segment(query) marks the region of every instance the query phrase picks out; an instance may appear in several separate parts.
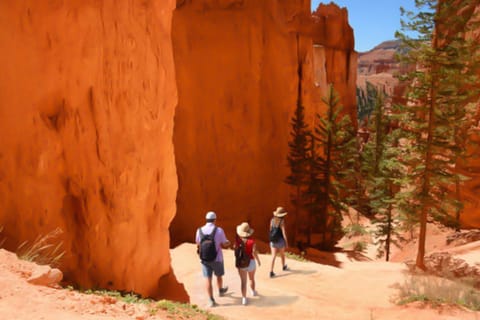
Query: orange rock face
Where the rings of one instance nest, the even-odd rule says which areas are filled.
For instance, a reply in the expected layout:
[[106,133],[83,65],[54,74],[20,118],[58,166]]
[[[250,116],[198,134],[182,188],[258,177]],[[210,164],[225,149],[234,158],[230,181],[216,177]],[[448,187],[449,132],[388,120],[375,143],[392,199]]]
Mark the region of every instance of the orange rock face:
[[[476,157],[472,157],[465,161],[461,161],[458,165],[460,172],[464,172],[471,179],[464,182],[463,187],[460,192],[460,196],[464,204],[464,208],[461,214],[460,219],[462,226],[469,228],[480,228],[480,203],[478,195],[480,188],[480,160]],[[480,102],[476,100],[476,114],[472,116],[475,120],[475,125],[471,128],[470,137],[473,142],[468,148],[468,153],[472,155],[476,155],[480,154]],[[462,12],[465,14],[470,14],[474,13],[477,18],[480,13],[480,4],[473,4],[473,6],[470,10]],[[477,31],[467,36],[474,38],[477,42],[480,41],[480,27],[475,30]]]
[[24,240],[32,241],[40,234],[44,235],[58,227],[65,231],[57,241],[64,241],[65,256],[62,267],[66,279],[85,287],[100,287],[133,291],[149,296],[163,296],[186,300],[186,294],[170,272],[169,240],[168,229],[175,212],[177,182],[172,140],[173,120],[177,99],[171,43],[171,20],[174,0],[137,1],[0,1],[0,57],[2,73],[0,80],[0,221],[7,248],[13,250]]
[[[356,102],[356,94],[357,66],[358,54],[354,50],[354,39],[353,30],[348,22],[348,12],[346,8],[340,8],[333,3],[327,5],[321,4],[312,15],[313,23],[312,35],[314,59],[314,72],[318,75],[320,71],[325,73],[323,78],[315,79],[315,83],[318,88],[314,95],[317,95],[314,105],[318,105],[321,98],[325,96],[327,92],[328,84],[332,84],[339,95],[344,112],[350,115],[353,123],[356,124],[357,117]],[[318,89],[321,95],[318,96]],[[318,111],[322,114],[322,109]]]
[[[54,241],[62,241],[66,253],[61,266],[65,279],[85,287],[97,287],[134,291],[146,296],[188,299],[170,269],[169,226],[176,213],[170,229],[173,242],[192,241],[196,227],[204,223],[205,211],[215,210],[230,239],[240,221],[249,221],[256,230],[257,238],[266,239],[269,218],[278,204],[289,208],[290,191],[284,180],[288,173],[287,158],[291,118],[295,110],[300,80],[302,98],[310,118],[325,108],[319,101],[328,84],[333,82],[348,112],[353,110],[356,57],[353,48],[353,35],[343,11],[330,5],[320,22],[310,15],[310,2],[306,0],[176,0],[156,0],[136,2],[106,0],[38,1],[0,1],[0,34],[2,73],[0,80],[0,224],[7,249],[14,250],[25,240],[29,242],[58,228],[65,232]],[[324,33],[328,29],[329,37],[317,39],[315,35]],[[290,210],[287,226],[296,218]]]
[[[170,229],[173,244],[194,240],[195,229],[204,222],[205,213],[211,209],[218,213],[218,224],[222,226],[231,240],[234,236],[236,225],[247,220],[256,231],[255,237],[266,240],[267,236],[268,222],[276,206],[281,205],[290,209],[287,226],[291,226],[295,215],[290,206],[290,189],[283,181],[289,172],[286,161],[290,136],[290,121],[296,107],[298,82],[302,80],[302,99],[309,115],[325,110],[320,101],[322,90],[326,92],[328,82],[333,82],[340,93],[347,111],[354,111],[355,98],[356,55],[353,50],[353,32],[347,23],[346,10],[325,14],[327,18],[317,23],[310,13],[310,1],[244,0],[200,0],[196,1],[178,1],[173,20],[173,43],[179,101],[175,116],[174,141],[179,183],[177,199],[177,213]],[[317,39],[312,35],[324,33],[327,26],[331,37]],[[302,79],[296,74],[300,63],[303,70]],[[323,46],[322,50],[315,52],[313,44]]]

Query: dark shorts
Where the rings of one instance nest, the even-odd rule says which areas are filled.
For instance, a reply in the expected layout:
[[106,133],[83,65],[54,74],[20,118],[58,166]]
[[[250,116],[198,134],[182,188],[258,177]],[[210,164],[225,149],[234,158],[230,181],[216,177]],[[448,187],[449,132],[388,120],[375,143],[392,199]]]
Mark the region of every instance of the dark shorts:
[[278,241],[276,242],[270,242],[270,246],[273,248],[280,249],[287,247],[286,246],[285,240],[283,238]]
[[224,274],[224,265],[223,261],[203,262],[204,261],[201,262],[202,266],[202,273],[204,277],[208,278],[212,277],[212,274],[215,274],[217,276],[223,276]]

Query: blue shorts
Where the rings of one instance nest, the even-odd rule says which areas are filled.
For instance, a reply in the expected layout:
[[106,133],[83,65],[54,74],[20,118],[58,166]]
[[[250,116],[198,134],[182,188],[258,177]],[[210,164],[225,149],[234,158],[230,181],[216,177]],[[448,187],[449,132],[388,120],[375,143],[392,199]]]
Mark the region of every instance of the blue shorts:
[[207,278],[211,278],[213,273],[217,276],[223,276],[224,274],[224,263],[223,261],[219,261],[205,262],[201,261],[202,266],[202,270],[203,276]]
[[251,259],[248,267],[244,268],[240,268],[240,269],[245,271],[250,272],[254,271],[256,268],[256,263],[255,259]]
[[277,249],[281,249],[286,247],[286,243],[284,239],[282,237],[279,241],[275,242],[270,242],[270,246]]

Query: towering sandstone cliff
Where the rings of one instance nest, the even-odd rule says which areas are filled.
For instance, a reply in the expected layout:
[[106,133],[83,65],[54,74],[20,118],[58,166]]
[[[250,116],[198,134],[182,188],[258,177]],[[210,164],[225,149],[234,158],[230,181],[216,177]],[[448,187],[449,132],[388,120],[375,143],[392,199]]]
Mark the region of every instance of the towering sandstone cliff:
[[93,0],[47,1],[0,1],[0,59],[2,74],[0,78],[0,221],[7,248],[15,250],[17,245],[24,240],[32,241],[39,234],[45,234],[60,227],[64,232],[58,241],[63,240],[66,253],[63,268],[67,279],[86,287],[100,287],[132,290],[150,296],[167,296],[185,300],[185,294],[170,272],[169,241],[168,228],[176,210],[175,202],[177,183],[172,140],[174,111],[177,101],[171,41],[171,18],[174,7],[174,0],[136,1]]
[[66,253],[62,267],[67,279],[84,287],[101,287],[134,291],[147,296],[188,299],[170,271],[169,229],[172,219],[176,216],[170,231],[174,242],[192,241],[195,228],[202,223],[206,210],[215,210],[229,237],[233,237],[234,227],[243,220],[250,220],[260,238],[266,238],[267,222],[276,205],[289,206],[289,187],[283,182],[288,172],[286,164],[291,117],[296,106],[300,84],[302,100],[312,122],[314,113],[325,111],[320,99],[330,82],[334,83],[348,112],[354,113],[355,56],[352,31],[347,22],[346,12],[333,5],[323,6],[312,19],[309,0],[177,0],[121,1],[106,0],[38,1],[0,1],[0,34],[2,74],[0,78],[0,224],[7,249],[15,250],[20,243],[59,228],[64,231],[55,241],[63,241]]
[[[177,213],[171,227],[172,244],[193,240],[195,229],[204,222],[205,211],[215,210],[229,238],[234,236],[235,225],[247,220],[257,230],[256,236],[264,240],[267,236],[268,220],[276,206],[281,205],[290,209],[289,187],[283,182],[289,171],[286,161],[290,136],[290,120],[294,112],[298,95],[298,80],[302,85],[302,100],[312,121],[314,112],[324,112],[320,97],[326,92],[328,82],[333,82],[341,97],[347,111],[355,115],[355,94],[356,54],[353,49],[353,31],[348,25],[346,9],[341,10],[335,5],[321,6],[312,18],[310,11],[310,2],[303,0],[282,1],[274,0],[188,0],[178,1],[173,20],[173,43],[179,102],[175,116],[174,141],[179,183],[177,199]],[[302,71],[300,79],[298,75],[299,65]],[[289,218],[294,219],[293,211]]]

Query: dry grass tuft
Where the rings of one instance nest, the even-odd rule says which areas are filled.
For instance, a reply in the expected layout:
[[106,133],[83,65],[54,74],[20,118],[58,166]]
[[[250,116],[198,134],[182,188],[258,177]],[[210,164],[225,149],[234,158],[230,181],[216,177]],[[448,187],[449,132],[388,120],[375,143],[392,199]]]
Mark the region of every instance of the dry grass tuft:
[[480,291],[476,289],[470,282],[464,280],[448,279],[433,276],[417,275],[412,275],[407,278],[403,284],[396,286],[399,290],[398,300],[398,304],[405,304],[416,301],[422,301],[433,305],[448,304],[462,306],[475,311],[480,310]]
[[64,232],[59,228],[58,228],[43,236],[39,235],[32,244],[29,244],[28,241],[23,242],[17,249],[16,253],[19,258],[23,260],[34,262],[41,265],[48,265],[52,267],[57,267],[65,253],[66,252],[62,250],[63,242],[60,242],[55,245],[54,243],[57,242],[57,237]]

